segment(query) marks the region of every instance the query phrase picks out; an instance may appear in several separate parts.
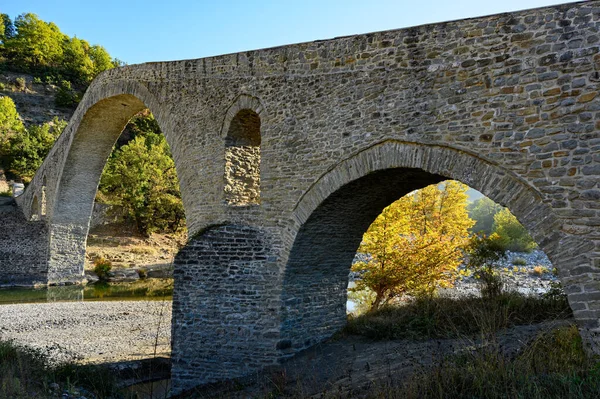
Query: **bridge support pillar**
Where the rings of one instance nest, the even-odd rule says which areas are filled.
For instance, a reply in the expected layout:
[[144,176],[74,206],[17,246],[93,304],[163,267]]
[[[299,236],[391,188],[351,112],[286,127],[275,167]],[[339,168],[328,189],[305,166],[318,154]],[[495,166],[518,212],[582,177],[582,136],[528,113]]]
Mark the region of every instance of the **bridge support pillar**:
[[88,230],[87,226],[69,223],[51,223],[49,227],[50,240],[49,241],[50,254],[48,262],[48,284],[78,283],[84,281],[84,269],[86,249],[86,241]]
[[177,394],[198,385],[245,376],[277,363],[277,345],[279,341],[279,323],[280,267],[274,254],[271,240],[265,231],[253,227],[234,225],[223,225],[210,228],[192,238],[176,257],[174,265],[175,286],[173,301],[172,336],[172,381],[173,393]]

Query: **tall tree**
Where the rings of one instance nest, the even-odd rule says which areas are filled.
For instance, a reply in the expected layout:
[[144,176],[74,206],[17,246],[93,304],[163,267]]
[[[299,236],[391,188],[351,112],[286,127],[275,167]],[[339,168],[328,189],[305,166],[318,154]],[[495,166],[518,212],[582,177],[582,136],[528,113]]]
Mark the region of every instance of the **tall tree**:
[[175,231],[182,226],[184,219],[184,212],[179,190],[179,182],[177,177],[174,163],[167,143],[160,131],[154,118],[150,116],[134,118],[128,129],[133,130],[133,139],[118,149],[114,151],[106,166],[102,176],[99,189],[104,200],[109,203],[122,206],[128,218],[135,223],[140,233],[147,235],[156,231]]
[[29,182],[33,177],[52,147],[56,139],[67,125],[66,121],[56,118],[52,121],[41,125],[30,126],[26,131],[13,135],[9,140],[8,148],[9,166],[10,172],[18,176],[25,182]]
[[25,129],[12,99],[8,96],[0,97],[0,157],[6,155],[8,142],[15,134],[22,133]]
[[499,237],[501,245],[507,250],[519,252],[530,252],[537,247],[537,244],[529,234],[525,228],[507,208],[504,208],[494,216],[494,231]]
[[448,287],[452,285],[463,256],[463,249],[469,242],[469,229],[473,224],[466,211],[468,187],[456,181],[447,181],[442,186],[432,185],[405,196],[384,209],[381,215],[374,221],[365,234],[358,251],[365,254],[367,260],[355,263],[352,270],[360,273],[361,279],[357,281],[355,291],[370,289],[375,293],[375,299],[371,306],[372,310],[379,308],[394,298],[405,294],[416,295],[431,295],[440,287]]
[[34,70],[41,67],[56,67],[60,65],[63,55],[63,42],[66,37],[54,23],[47,23],[37,17],[37,15],[30,13],[26,13],[17,17],[14,24],[18,33],[5,41],[6,52],[10,62],[15,65],[28,70]]
[[494,225],[494,215],[504,208],[487,197],[483,197],[468,205],[467,209],[469,214],[469,217],[475,221],[475,223],[471,229],[472,233],[482,233],[488,236],[492,233]]

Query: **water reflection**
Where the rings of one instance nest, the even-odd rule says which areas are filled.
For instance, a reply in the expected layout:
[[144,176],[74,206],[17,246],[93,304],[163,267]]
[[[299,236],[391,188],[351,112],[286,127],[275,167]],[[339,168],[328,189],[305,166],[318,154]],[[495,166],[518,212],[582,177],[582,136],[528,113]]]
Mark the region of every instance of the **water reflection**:
[[53,302],[66,302],[110,300],[160,300],[165,299],[169,300],[172,298],[173,284],[172,279],[150,279],[126,283],[111,283],[101,282],[84,286],[79,285],[63,286],[55,286],[35,289],[33,288],[14,288],[0,289],[0,304],[32,303]]

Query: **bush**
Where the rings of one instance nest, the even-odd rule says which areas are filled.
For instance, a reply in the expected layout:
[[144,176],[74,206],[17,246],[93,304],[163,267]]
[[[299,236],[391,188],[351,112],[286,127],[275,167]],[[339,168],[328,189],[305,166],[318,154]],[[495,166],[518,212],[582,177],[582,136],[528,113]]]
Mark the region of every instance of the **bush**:
[[55,104],[59,107],[71,108],[76,107],[80,100],[78,93],[73,89],[70,82],[64,80],[60,82],[58,90],[55,97]]
[[505,254],[500,237],[495,233],[488,237],[480,235],[476,235],[471,238],[471,242],[468,249],[469,255],[468,267],[473,270],[474,277],[478,279],[481,285],[481,292],[483,297],[492,297],[500,295],[502,293],[504,285],[498,272],[495,270],[496,264],[499,260],[505,257]]
[[138,276],[141,279],[146,279],[147,277],[147,270],[143,268],[141,268],[137,270]]
[[15,81],[17,90],[22,91],[26,89],[26,82],[24,78],[20,77],[17,77]]
[[525,266],[527,263],[525,259],[521,257],[517,257],[512,260],[512,264],[516,266]]
[[99,258],[94,261],[94,272],[98,277],[101,281],[105,281],[109,279],[109,275],[112,268],[112,263],[108,260],[104,258]]
[[498,235],[500,239],[500,242],[504,250],[509,250],[515,252],[530,252],[538,246],[529,234],[523,225],[521,225],[517,219],[508,209],[504,208],[494,216],[494,233]]

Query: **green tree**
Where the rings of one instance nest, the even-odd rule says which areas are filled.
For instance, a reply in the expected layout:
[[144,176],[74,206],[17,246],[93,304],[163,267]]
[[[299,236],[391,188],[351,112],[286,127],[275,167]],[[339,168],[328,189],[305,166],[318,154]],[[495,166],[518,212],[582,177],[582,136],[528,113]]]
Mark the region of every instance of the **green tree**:
[[0,157],[5,156],[8,150],[7,146],[10,138],[17,134],[24,132],[25,129],[13,101],[10,97],[4,96],[0,98]]
[[[183,225],[184,213],[179,191],[179,185],[173,160],[163,135],[152,131],[138,131],[136,136],[129,142],[113,152],[106,166],[101,179],[100,188],[101,194],[109,203],[122,206],[128,218],[135,223],[139,232],[146,235],[156,231],[175,231]],[[150,121],[133,120],[134,129],[145,124],[155,125],[154,117],[149,116]]]
[[494,231],[500,238],[500,242],[504,249],[517,252],[530,252],[538,246],[525,228],[507,208],[504,208],[494,216]]
[[74,82],[89,83],[95,75],[94,72],[94,63],[90,57],[90,44],[75,37],[64,41],[63,59],[64,73],[70,80]]
[[103,47],[98,45],[94,45],[89,48],[89,56],[92,62],[93,68],[93,77],[97,76],[97,75],[106,70],[111,69],[117,66],[111,59],[110,55]]
[[38,18],[36,14],[26,13],[17,17],[14,24],[17,32],[13,37],[5,40],[5,51],[10,63],[27,71],[31,71],[45,67],[56,67],[60,65],[63,59],[63,41],[67,38],[54,23],[47,23]]
[[481,292],[483,297],[493,297],[501,294],[504,286],[500,274],[496,271],[497,262],[505,257],[505,251],[500,237],[495,232],[489,236],[478,234],[472,236],[468,250],[469,254],[468,261],[468,266],[481,284]]
[[14,26],[10,18],[7,14],[0,14],[0,40],[3,44],[6,39],[9,39],[14,36],[15,32]]
[[486,197],[483,197],[468,205],[467,209],[469,214],[469,217],[475,221],[475,223],[471,229],[472,233],[481,233],[488,236],[492,233],[494,225],[494,215],[502,210],[502,206],[496,203],[492,200]]
[[370,310],[377,309],[394,298],[406,294],[418,296],[433,294],[440,287],[451,287],[463,257],[463,248],[467,245],[469,237],[468,230],[473,224],[466,211],[467,197],[466,192],[468,187],[456,181],[447,181],[442,186],[432,185],[408,195],[395,202],[383,210],[366,232],[358,251],[365,254],[367,260],[355,263],[352,270],[360,273],[361,277],[353,291],[368,289],[374,292],[375,297]]
[[32,126],[28,129],[18,134],[13,135],[9,140],[7,149],[9,161],[9,168],[10,172],[21,178],[25,182],[29,182],[33,177],[52,147],[56,139],[68,124],[64,121],[56,118],[52,121],[42,125]]

